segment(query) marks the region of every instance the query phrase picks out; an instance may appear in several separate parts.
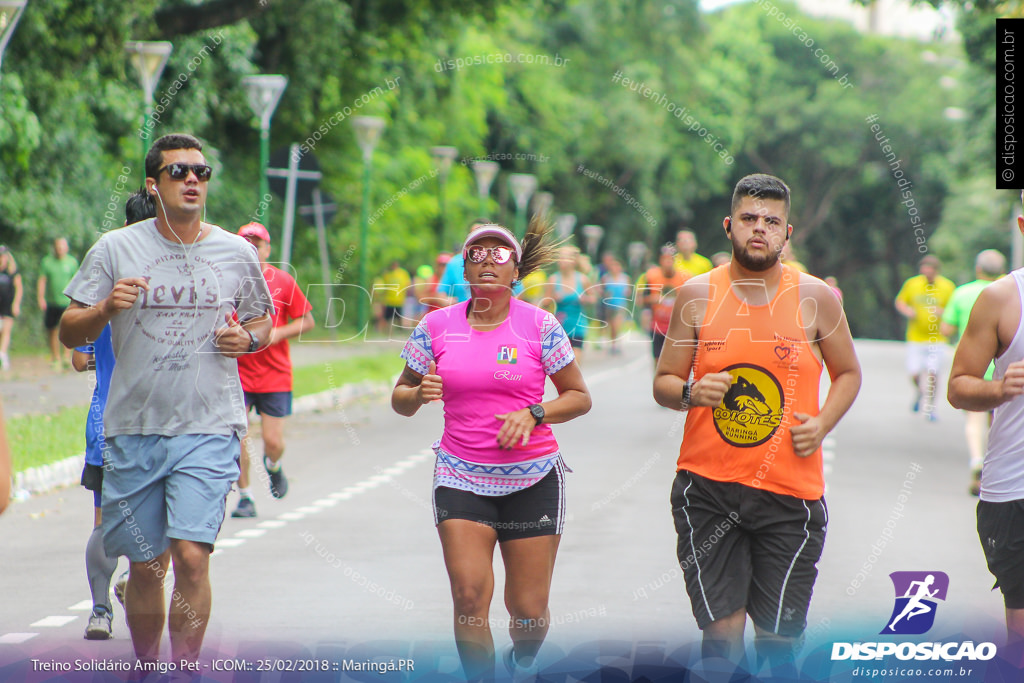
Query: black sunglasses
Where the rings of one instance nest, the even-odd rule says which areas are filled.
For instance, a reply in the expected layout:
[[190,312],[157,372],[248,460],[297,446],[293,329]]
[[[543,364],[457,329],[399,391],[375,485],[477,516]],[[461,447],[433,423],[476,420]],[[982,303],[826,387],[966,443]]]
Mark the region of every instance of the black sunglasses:
[[193,172],[199,181],[208,181],[211,177],[212,173],[212,169],[209,165],[201,164],[194,164],[172,163],[160,168],[157,172],[157,177],[162,172],[166,170],[170,178],[177,181],[185,180],[188,176],[189,172]]

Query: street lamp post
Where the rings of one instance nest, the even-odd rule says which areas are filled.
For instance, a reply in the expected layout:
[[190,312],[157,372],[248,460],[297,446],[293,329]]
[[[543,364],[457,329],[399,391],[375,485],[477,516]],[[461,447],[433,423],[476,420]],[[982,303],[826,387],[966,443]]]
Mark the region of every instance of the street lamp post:
[[267,175],[267,170],[269,163],[270,126],[272,117],[281,97],[288,83],[288,77],[281,75],[251,75],[243,78],[243,84],[247,90],[249,103],[254,113],[260,120],[260,196],[259,201],[263,202],[269,193],[269,181]]
[[490,189],[492,184],[498,173],[500,167],[498,163],[491,161],[477,160],[472,164],[478,190],[480,213],[481,218],[489,217],[487,206]]
[[28,0],[0,0],[0,66],[2,66],[2,58],[11,37]]
[[604,233],[604,229],[599,225],[590,224],[582,226],[582,231],[584,238],[587,253],[593,261],[596,258],[597,251]]
[[144,110],[143,125],[140,131],[143,159],[147,153],[150,137],[149,125],[152,107],[156,86],[172,50],[172,43],[165,41],[133,41],[126,43],[125,48],[137,72],[144,91]]
[[565,242],[569,240],[572,235],[573,230],[577,221],[576,215],[572,214],[560,214],[555,221],[556,234],[559,242]]
[[447,225],[446,204],[446,183],[454,160],[458,153],[457,148],[450,146],[435,146],[430,148],[430,153],[433,159],[439,175],[439,183],[438,187],[439,197],[440,223],[438,232],[439,246],[440,251],[445,250],[447,245],[446,238]]
[[632,241],[627,246],[627,252],[630,268],[634,278],[638,275],[648,250],[647,245],[641,241]]
[[526,209],[531,196],[537,188],[537,177],[532,174],[514,173],[509,175],[509,185],[516,207],[516,215],[515,234],[520,240],[524,236],[526,227]]
[[367,263],[368,259],[367,236],[369,221],[370,188],[373,151],[380,139],[385,123],[383,118],[372,116],[356,116],[352,120],[358,144],[362,152],[364,167],[363,192],[359,244],[359,277],[361,290],[359,294],[358,319],[360,330],[365,329],[367,322],[367,299],[369,292],[367,277]]
[[545,192],[538,192],[534,195],[532,204],[533,214],[545,220],[554,202],[554,197],[553,193],[544,191]]

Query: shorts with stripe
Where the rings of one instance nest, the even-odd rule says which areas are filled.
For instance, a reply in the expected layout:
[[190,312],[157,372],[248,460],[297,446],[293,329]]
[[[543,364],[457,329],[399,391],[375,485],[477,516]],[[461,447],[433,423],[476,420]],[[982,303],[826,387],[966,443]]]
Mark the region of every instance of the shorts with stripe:
[[681,469],[674,480],[671,497],[675,527],[678,535],[677,554],[696,621],[700,629],[743,609],[758,627],[776,634],[792,637],[799,636],[806,627],[806,617],[826,533],[827,511],[824,499],[807,500],[775,493],[737,483],[714,481]]
[[483,524],[495,529],[499,542],[540,536],[561,534],[564,526],[565,506],[565,470],[560,460],[541,480],[527,488],[504,495],[487,496],[463,490],[442,486],[435,487],[433,496],[435,519],[437,525],[452,519],[463,519]]
[[976,511],[977,529],[989,570],[997,578],[994,587],[999,587],[1003,595],[1005,608],[1010,609],[1024,609],[1024,500],[1014,500],[1002,502],[980,500]]

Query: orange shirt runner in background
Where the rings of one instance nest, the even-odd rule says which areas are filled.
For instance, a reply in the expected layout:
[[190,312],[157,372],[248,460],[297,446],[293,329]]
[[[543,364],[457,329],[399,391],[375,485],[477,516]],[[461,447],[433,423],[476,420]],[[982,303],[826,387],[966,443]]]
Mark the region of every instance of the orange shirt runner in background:
[[648,270],[645,275],[646,281],[645,289],[649,296],[658,297],[652,305],[652,328],[655,333],[666,336],[668,330],[676,297],[676,290],[684,284],[691,276],[687,271],[676,270],[673,276],[666,278],[663,273],[661,268],[657,266]]

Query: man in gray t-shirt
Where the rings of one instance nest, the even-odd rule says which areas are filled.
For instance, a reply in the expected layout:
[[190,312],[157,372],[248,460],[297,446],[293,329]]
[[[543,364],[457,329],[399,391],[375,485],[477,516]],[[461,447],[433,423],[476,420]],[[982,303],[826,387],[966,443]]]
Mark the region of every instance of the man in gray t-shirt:
[[60,339],[69,348],[93,342],[109,321],[116,362],[105,412],[104,481],[102,496],[104,545],[108,556],[127,555],[131,563],[125,605],[136,657],[145,661],[157,660],[165,613],[163,579],[173,558],[175,582],[168,618],[173,660],[197,660],[210,613],[209,556],[224,517],[226,496],[238,474],[239,439],[247,427],[236,357],[264,346],[271,330],[272,302],[253,247],[246,240],[202,221],[210,174],[199,140],[187,135],[168,135],[156,140],[146,157],[146,187],[156,202],[157,217],[106,233],[93,247],[64,292],[72,300],[60,323]]

